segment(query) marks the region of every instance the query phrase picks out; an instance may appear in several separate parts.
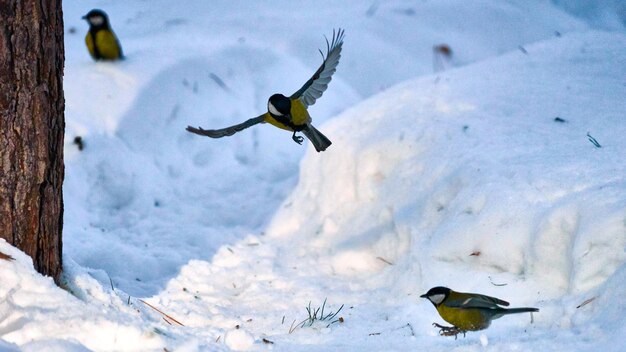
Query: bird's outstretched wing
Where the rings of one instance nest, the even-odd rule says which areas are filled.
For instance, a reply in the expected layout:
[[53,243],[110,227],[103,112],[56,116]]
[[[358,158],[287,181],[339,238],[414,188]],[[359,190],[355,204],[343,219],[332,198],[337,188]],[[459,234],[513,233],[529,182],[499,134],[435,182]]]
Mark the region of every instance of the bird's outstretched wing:
[[344,30],[338,29],[337,31],[333,30],[333,36],[331,42],[326,38],[327,48],[326,58],[321,50],[320,51],[324,60],[322,64],[311,78],[297,91],[291,96],[291,99],[299,99],[307,107],[314,104],[316,99],[320,98],[325,90],[326,90],[339,62],[344,36]]
[[501,308],[497,305],[509,306],[509,303],[500,299],[493,297],[484,295],[476,294],[471,294],[471,297],[463,299],[452,300],[448,300],[445,304],[446,306],[451,307],[467,309],[474,308],[483,308],[494,309]]
[[250,119],[242,123],[221,129],[211,130],[205,130],[200,127],[196,128],[189,125],[186,129],[188,131],[200,135],[207,136],[213,138],[220,138],[226,136],[230,136],[240,131],[257,124],[264,122],[264,114]]

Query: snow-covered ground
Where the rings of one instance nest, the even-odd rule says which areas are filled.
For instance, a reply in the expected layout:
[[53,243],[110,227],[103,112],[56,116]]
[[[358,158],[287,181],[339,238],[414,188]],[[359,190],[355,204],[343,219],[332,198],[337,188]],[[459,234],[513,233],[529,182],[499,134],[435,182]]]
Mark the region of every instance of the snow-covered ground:
[[[65,291],[34,271],[30,259],[0,239],[0,252],[12,255],[16,261],[0,261],[0,351],[227,351],[232,350],[453,351],[626,351],[626,251],[626,15],[621,1],[305,1],[155,1],[64,1],[66,33],[66,163],[64,241]],[[325,94],[310,110],[316,126],[334,142],[326,152],[318,153],[309,145],[297,146],[286,132],[263,124],[219,141],[186,133],[186,125],[216,128],[245,120],[264,111],[268,97],[277,92],[292,94],[322,62],[317,49],[325,46],[324,38],[340,27],[347,33],[339,68]],[[432,322],[444,323],[421,294],[436,285],[501,297],[516,306],[538,306],[540,313],[502,317],[488,329],[456,339],[438,336]],[[128,59],[118,63],[93,63],[82,42],[88,25],[79,18],[94,6],[108,12]],[[325,313],[341,311],[331,320],[298,325],[308,317],[305,306],[320,307],[326,299]],[[452,58],[434,57],[433,47],[445,43],[452,51]],[[72,142],[79,135],[86,147],[80,152]]]

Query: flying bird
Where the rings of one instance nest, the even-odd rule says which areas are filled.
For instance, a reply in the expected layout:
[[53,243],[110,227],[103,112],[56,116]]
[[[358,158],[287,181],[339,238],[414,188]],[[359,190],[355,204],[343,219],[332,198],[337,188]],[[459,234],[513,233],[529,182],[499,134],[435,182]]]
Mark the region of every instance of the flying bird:
[[207,130],[190,126],[185,129],[189,132],[213,138],[219,138],[232,135],[259,123],[269,123],[279,128],[293,132],[292,138],[297,144],[302,144],[304,137],[295,134],[300,131],[310,140],[317,152],[324,151],[333,143],[312,125],[312,119],[307,110],[309,106],[314,104],[323,94],[332,78],[340,59],[344,36],[344,32],[341,28],[334,32],[330,42],[326,39],[327,48],[326,55],[321,51],[323,62],[310,79],[299,89],[289,97],[278,93],[271,96],[268,101],[267,112],[239,124],[221,129]]

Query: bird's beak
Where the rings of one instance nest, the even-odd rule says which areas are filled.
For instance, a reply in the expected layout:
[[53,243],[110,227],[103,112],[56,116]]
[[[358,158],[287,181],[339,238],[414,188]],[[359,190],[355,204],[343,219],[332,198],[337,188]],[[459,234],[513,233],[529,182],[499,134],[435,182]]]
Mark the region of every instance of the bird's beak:
[[419,297],[423,298],[428,298],[427,294],[424,294]]
[[85,15],[80,18],[86,20],[87,19],[87,15]]

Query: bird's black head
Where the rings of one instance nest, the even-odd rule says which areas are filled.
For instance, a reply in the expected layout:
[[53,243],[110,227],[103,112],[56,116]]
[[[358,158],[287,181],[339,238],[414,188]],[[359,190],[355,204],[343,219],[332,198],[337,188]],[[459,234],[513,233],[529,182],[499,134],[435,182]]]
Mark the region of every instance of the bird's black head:
[[104,11],[97,9],[93,9],[81,18],[87,20],[90,26],[91,27],[100,29],[101,28],[108,28],[109,24],[107,15]]
[[429,300],[435,306],[436,306],[442,303],[449,295],[451,291],[448,287],[437,286],[432,288],[426,293],[420,296],[421,298],[425,298]]
[[291,106],[291,102],[289,98],[281,94],[274,94],[269,98],[268,105],[268,110],[270,114],[275,117],[282,116],[290,114]]

